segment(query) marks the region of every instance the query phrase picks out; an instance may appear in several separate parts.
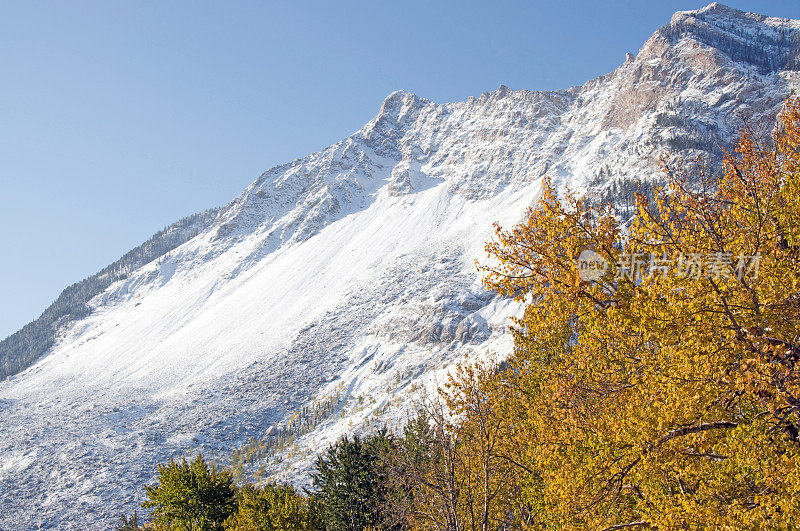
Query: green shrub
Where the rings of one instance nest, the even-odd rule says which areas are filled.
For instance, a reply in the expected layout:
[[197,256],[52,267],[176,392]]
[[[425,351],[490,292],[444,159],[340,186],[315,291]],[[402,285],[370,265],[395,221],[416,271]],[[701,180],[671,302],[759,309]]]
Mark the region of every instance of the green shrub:
[[158,466],[158,484],[145,487],[148,500],[141,505],[145,508],[152,509],[153,523],[171,530],[190,531],[214,531],[223,529],[223,522],[236,511],[236,492],[231,473],[225,470],[218,471],[214,466],[209,466],[200,455],[190,464],[184,458],[180,464],[172,460],[167,464]]
[[275,483],[269,483],[258,488],[247,483],[239,492],[238,499],[237,512],[225,522],[225,529],[239,531],[301,531],[322,530],[322,526],[318,523],[312,500],[300,494],[291,485],[279,485]]

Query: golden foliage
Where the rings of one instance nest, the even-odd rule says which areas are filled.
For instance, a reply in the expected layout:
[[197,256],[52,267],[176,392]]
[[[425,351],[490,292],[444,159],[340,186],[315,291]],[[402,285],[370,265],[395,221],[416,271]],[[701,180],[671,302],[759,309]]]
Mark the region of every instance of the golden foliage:
[[[547,181],[538,205],[512,231],[497,228],[497,240],[486,247],[498,265],[485,268],[487,287],[526,304],[523,316],[514,322],[515,349],[510,370],[484,374],[479,385],[490,390],[494,426],[503,426],[503,436],[492,440],[492,452],[517,468],[511,487],[497,488],[498,496],[514,496],[497,507],[514,507],[514,518],[493,515],[493,527],[615,529],[625,527],[752,529],[791,529],[800,516],[800,438],[800,389],[798,383],[800,333],[800,102],[790,99],[781,115],[781,128],[767,141],[746,130],[734,150],[725,157],[723,175],[715,181],[701,175],[693,181],[667,167],[668,185],[650,202],[640,196],[638,213],[626,231],[610,209],[590,207],[570,194],[562,201]],[[608,266],[599,279],[582,280],[577,259],[587,248],[603,258]],[[451,404],[475,433],[481,434],[481,420],[456,401]],[[473,459],[485,455],[485,442],[473,437]],[[472,392],[469,377],[453,383],[463,394]]]

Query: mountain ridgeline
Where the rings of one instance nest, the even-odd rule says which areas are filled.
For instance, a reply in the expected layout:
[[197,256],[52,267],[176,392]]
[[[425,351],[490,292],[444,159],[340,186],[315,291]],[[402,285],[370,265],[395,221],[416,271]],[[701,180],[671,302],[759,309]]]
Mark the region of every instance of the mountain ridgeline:
[[760,73],[767,74],[784,70],[800,70],[800,39],[795,28],[788,26],[763,25],[755,26],[749,23],[753,21],[764,22],[768,17],[751,13],[745,13],[714,2],[709,8],[695,12],[677,12],[669,25],[663,27],[658,31],[675,44],[689,33],[698,42],[718,50],[735,61],[756,67]]
[[99,272],[64,289],[57,299],[43,312],[41,316],[4,340],[0,344],[0,380],[24,370],[34,363],[54,345],[59,333],[75,321],[85,317],[92,311],[89,304],[92,299],[103,292],[113,283],[127,278],[128,273],[164,256],[208,228],[216,217],[219,209],[210,209],[203,212],[188,216],[154,234],[151,238]]

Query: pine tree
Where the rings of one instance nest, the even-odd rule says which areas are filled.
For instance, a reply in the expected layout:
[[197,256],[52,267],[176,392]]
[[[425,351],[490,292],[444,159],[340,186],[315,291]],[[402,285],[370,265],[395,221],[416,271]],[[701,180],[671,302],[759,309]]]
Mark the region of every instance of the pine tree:
[[382,511],[385,505],[384,473],[381,466],[381,454],[394,444],[384,430],[375,435],[364,440],[355,435],[352,439],[345,436],[329,448],[326,454],[317,459],[312,477],[314,494],[320,505],[321,516],[326,529],[330,531],[357,531],[380,524]]
[[139,525],[138,517],[138,513],[135,511],[133,516],[129,518],[128,516],[124,514],[120,515],[120,524],[116,527],[116,531],[138,531],[142,528]]

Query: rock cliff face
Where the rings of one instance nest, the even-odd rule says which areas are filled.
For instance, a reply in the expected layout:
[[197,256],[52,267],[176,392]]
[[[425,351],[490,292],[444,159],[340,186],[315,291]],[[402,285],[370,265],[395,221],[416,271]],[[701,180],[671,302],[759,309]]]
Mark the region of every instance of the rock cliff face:
[[[250,439],[294,433],[294,449],[255,455],[249,469],[263,466],[283,479],[299,481],[313,454],[344,432],[368,428],[376,422],[399,420],[417,389],[440,382],[447,368],[463,360],[503,356],[512,347],[505,328],[516,307],[484,291],[472,261],[484,258],[483,243],[492,237],[492,221],[511,226],[537,198],[543,176],[578,193],[612,196],[628,182],[659,179],[658,158],[665,152],[688,158],[704,155],[714,164],[739,127],[742,116],[752,122],[773,118],[783,101],[797,86],[799,21],[768,18],[713,4],[701,10],[678,13],[614,72],[567,90],[550,92],[500,89],[463,102],[437,104],[400,90],[388,96],[375,117],[360,130],[327,149],[265,172],[232,202],[187,224],[183,240],[116,275],[109,284],[80,292],[87,311],[60,320],[40,361],[0,383],[0,488],[2,529],[107,527],[112,511],[132,511],[141,499],[141,484],[151,480],[156,462],[197,449],[226,458]],[[300,429],[293,413],[331,403],[335,413]],[[24,358],[27,342],[5,352]]]

